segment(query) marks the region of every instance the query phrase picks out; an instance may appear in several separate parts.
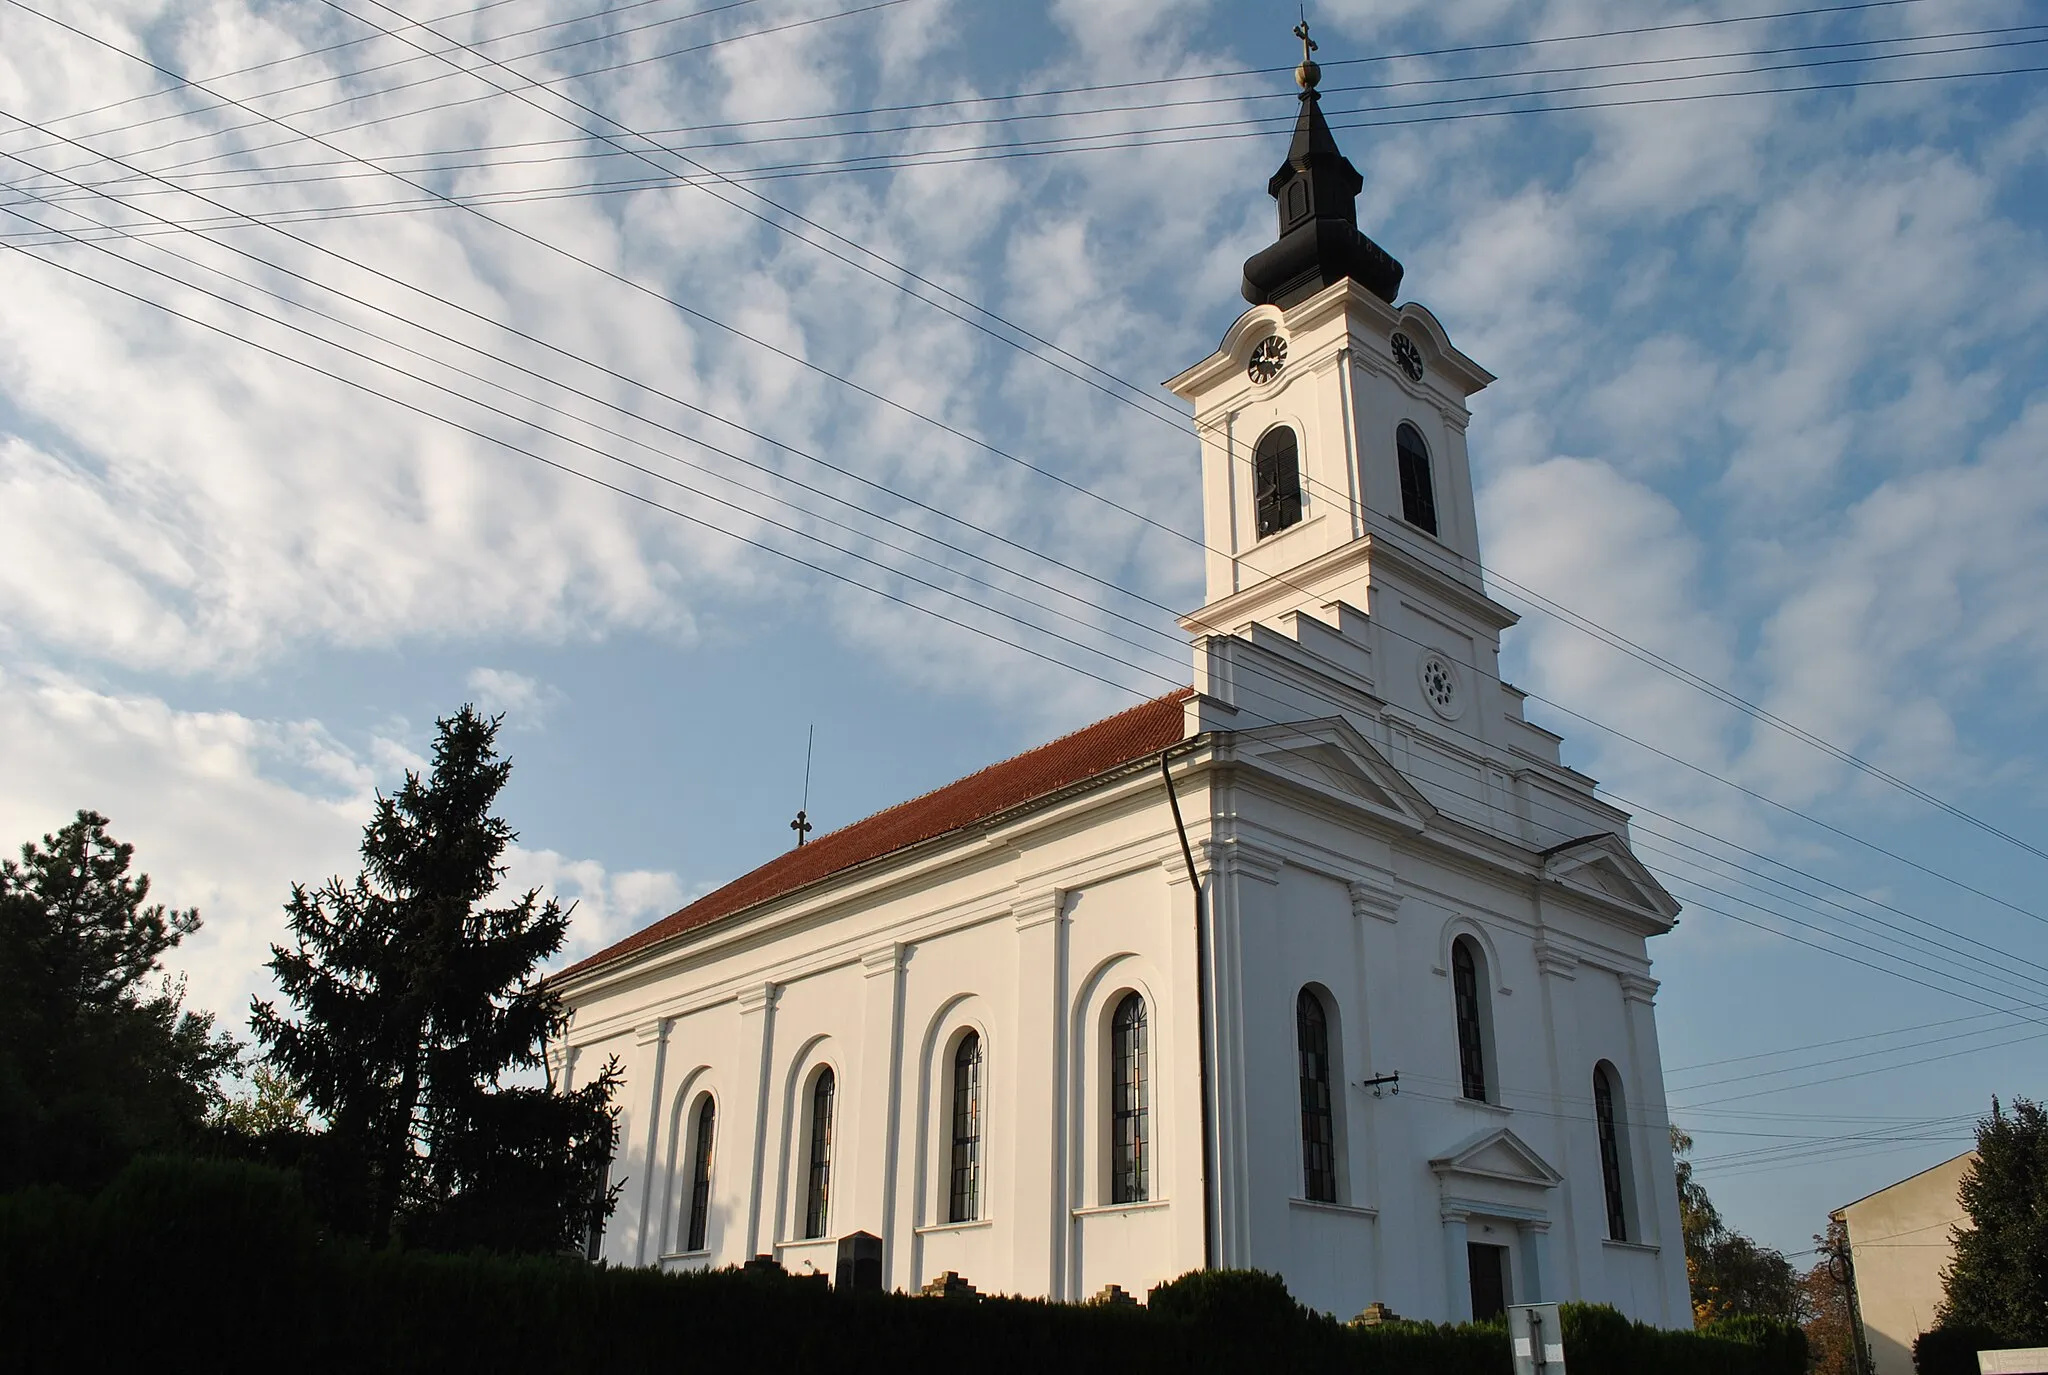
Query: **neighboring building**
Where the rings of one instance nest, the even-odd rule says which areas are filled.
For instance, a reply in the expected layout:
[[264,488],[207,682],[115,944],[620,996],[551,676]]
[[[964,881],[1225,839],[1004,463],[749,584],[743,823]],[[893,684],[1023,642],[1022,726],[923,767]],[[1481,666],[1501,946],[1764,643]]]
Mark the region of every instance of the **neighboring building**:
[[[1358,175],[1334,144],[1305,65],[1301,114],[1286,163],[1272,180],[1281,237],[1246,263],[1247,310],[1212,355],[1170,382],[1200,426],[1209,603],[1181,622],[1192,638],[1193,685],[801,846],[573,968],[558,983],[572,1016],[553,1068],[568,1083],[616,1053],[624,1067],[620,1207],[600,1245],[611,1262],[689,1269],[772,1255],[789,1269],[832,1269],[837,1239],[860,1230],[879,1237],[885,1284],[911,1289],[950,1269],[987,1290],[1082,1300],[1113,1283],[1134,1294],[1205,1263],[1277,1271],[1306,1303],[1347,1317],[1375,1299],[1407,1317],[1451,1320],[1538,1298],[1603,1300],[1653,1324],[1691,1325],[1646,940],[1670,929],[1679,907],[1629,850],[1627,819],[1558,759],[1559,738],[1523,720],[1521,693],[1499,680],[1499,635],[1517,619],[1484,588],[1465,435],[1468,398],[1492,380],[1420,305],[1393,305],[1403,269],[1355,227]],[[1365,1083],[1398,1071],[1398,1094]]]
[[1954,1257],[1951,1229],[1969,1222],[1958,1200],[1959,1186],[1974,1166],[1977,1154],[1973,1150],[1835,1210],[1830,1216],[1846,1224],[1859,1336],[1871,1360],[1871,1375],[1914,1375],[1913,1340],[1936,1324],[1936,1309],[1945,1296],[1942,1274]]

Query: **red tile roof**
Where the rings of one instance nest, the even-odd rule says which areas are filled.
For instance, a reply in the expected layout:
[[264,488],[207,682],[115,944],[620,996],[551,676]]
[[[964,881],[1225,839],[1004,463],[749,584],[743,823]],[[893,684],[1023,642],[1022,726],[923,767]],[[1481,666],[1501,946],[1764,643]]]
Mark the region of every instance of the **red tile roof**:
[[583,973],[704,925],[790,893],[854,867],[978,822],[1081,782],[1162,749],[1183,738],[1183,704],[1193,693],[1185,688],[1130,709],[911,800],[809,841],[564,971],[563,977]]

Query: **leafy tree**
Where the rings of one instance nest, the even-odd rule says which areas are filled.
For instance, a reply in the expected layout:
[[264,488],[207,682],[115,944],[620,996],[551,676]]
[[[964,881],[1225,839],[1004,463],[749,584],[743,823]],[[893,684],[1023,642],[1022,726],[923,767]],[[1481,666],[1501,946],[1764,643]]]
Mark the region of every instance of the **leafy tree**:
[[213,1119],[221,1126],[240,1137],[256,1140],[304,1132],[309,1126],[309,1114],[293,1092],[290,1083],[282,1074],[262,1063],[252,1069],[249,1094],[224,1101]]
[[287,910],[294,947],[274,946],[270,966],[296,1017],[256,1001],[251,1020],[270,1062],[327,1124],[313,1144],[318,1187],[336,1224],[381,1245],[394,1239],[448,1249],[559,1250],[571,1244],[615,1203],[602,1182],[615,1145],[616,1116],[610,1101],[621,1076],[615,1062],[574,1094],[506,1079],[543,1068],[546,1041],[563,1025],[559,999],[536,970],[564,944],[569,912],[534,889],[501,906],[487,906],[505,871],[499,860],[516,835],[491,809],[511,770],[494,748],[500,722],[468,707],[440,721],[430,778],[410,772],[395,796],[380,796],[362,842],[363,869],[351,883],[335,878],[316,891],[295,885]]
[[1858,1360],[1860,1338],[1856,1327],[1850,1288],[1850,1257],[1845,1223],[1831,1218],[1826,1233],[1813,1236],[1819,1258],[1800,1280],[1801,1298],[1807,1314],[1804,1324],[1812,1364],[1811,1375],[1863,1375],[1864,1366]]
[[1941,1325],[1986,1327],[2019,1347],[2048,1344],[2048,1111],[2033,1101],[2017,1097],[2008,1111],[1994,1098],[1990,1115],[1977,1123],[1977,1158],[1958,1189],[1958,1200],[1971,1222],[1951,1230],[1955,1258],[1944,1273],[1946,1300],[1937,1313]]
[[22,848],[20,861],[0,861],[0,1191],[39,1181],[89,1189],[107,1181],[134,1153],[187,1143],[221,1099],[218,1079],[238,1063],[233,1038],[215,1033],[212,1014],[184,1009],[184,983],[164,975],[160,958],[201,925],[198,912],[149,903],[149,878],[129,875],[134,847],[113,840],[103,815],[82,810],[68,826]]
[[1728,1228],[1695,1175],[1687,1155],[1693,1147],[1692,1139],[1675,1124],[1670,1128],[1688,1273],[1696,1326],[1736,1317],[1759,1317],[1798,1324],[1805,1316],[1801,1292],[1793,1267],[1779,1251],[1759,1245],[1745,1235]]

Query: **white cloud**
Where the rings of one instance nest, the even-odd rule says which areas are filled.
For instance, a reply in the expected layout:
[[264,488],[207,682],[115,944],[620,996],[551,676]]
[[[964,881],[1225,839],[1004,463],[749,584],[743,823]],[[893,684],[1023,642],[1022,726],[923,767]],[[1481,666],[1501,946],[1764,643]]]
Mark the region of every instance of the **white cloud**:
[[564,700],[563,694],[554,687],[513,671],[480,666],[470,671],[465,682],[480,710],[489,715],[505,714],[513,729],[534,729],[539,727],[549,712]]

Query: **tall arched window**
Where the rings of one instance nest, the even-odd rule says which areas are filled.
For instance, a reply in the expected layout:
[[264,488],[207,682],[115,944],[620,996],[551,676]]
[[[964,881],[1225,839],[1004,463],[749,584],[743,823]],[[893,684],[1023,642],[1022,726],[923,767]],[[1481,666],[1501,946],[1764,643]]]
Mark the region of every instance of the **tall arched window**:
[[696,1252],[706,1249],[708,1233],[710,1176],[715,1129],[715,1102],[707,1093],[702,1098],[695,1116],[692,1143],[692,1177],[685,1251]]
[[981,1091],[982,1049],[978,1034],[969,1030],[961,1039],[953,1057],[951,1118],[952,1122],[951,1173],[948,1218],[951,1223],[977,1220],[981,1185],[980,1150],[982,1135]]
[[1420,432],[1412,423],[1403,422],[1397,429],[1396,437],[1403,516],[1407,522],[1433,535],[1439,532],[1429,452]]
[[1254,501],[1257,535],[1263,538],[1290,527],[1303,518],[1297,441],[1293,429],[1283,425],[1270,430],[1259,440],[1254,453]]
[[831,1067],[819,1071],[812,1090],[807,1189],[804,1237],[816,1238],[825,1236],[829,1215],[829,1192],[836,1079]]
[[1595,1066],[1593,1081],[1595,1110],[1609,1238],[1618,1241],[1629,1241],[1626,1138],[1620,1128],[1625,1119],[1618,1075],[1612,1065],[1604,1061]]
[[1145,1201],[1148,1197],[1148,1173],[1149,1085],[1146,1008],[1142,996],[1132,991],[1116,1007],[1111,1024],[1111,1202],[1118,1203]]
[[1325,1010],[1317,995],[1304,987],[1297,998],[1297,1033],[1303,1162],[1304,1198],[1331,1203],[1337,1200],[1328,1022]]
[[1463,1096],[1476,1101],[1488,1101],[1486,1040],[1482,1002],[1483,993],[1479,960],[1471,937],[1460,936],[1453,942],[1451,956],[1456,1025]]

